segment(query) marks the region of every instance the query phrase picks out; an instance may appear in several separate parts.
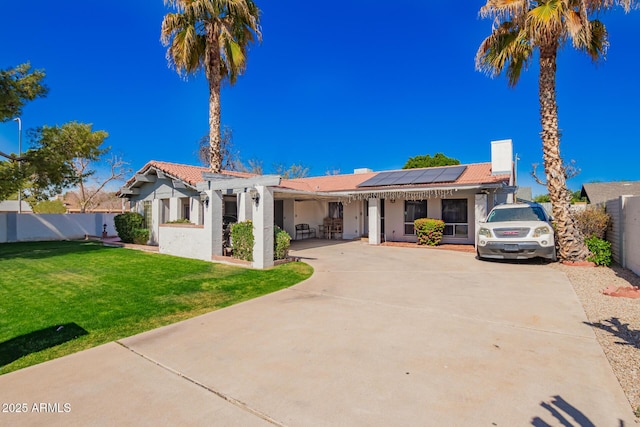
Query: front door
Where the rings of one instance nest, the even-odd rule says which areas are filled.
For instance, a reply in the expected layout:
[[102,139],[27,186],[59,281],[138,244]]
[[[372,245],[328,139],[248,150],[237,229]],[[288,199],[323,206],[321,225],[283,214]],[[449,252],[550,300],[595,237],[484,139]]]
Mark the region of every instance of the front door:
[[274,224],[279,227],[279,228],[284,229],[284,205],[283,200],[275,200],[274,203]]

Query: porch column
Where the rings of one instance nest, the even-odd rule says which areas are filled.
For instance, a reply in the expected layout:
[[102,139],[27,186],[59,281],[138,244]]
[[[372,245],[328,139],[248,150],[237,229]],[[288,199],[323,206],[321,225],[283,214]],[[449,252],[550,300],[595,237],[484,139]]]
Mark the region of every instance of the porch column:
[[169,199],[169,221],[174,221],[180,218],[180,199],[175,197],[173,197]]
[[203,224],[203,219],[201,216],[201,211],[202,203],[199,198],[199,196],[195,197],[191,197],[189,200],[190,206],[190,221],[194,224]]
[[[479,229],[479,222],[485,220],[488,213],[488,198],[487,194],[475,194],[475,228],[474,233],[477,237],[477,230]],[[474,244],[477,248],[477,238],[474,240]]]
[[368,229],[369,235],[369,244],[374,245],[378,245],[381,243],[380,238],[381,231],[380,210],[381,199],[376,198],[368,199],[368,207],[369,225]]
[[210,238],[210,246],[211,256],[222,256],[223,236],[223,200],[221,191],[207,191],[206,193],[209,199],[208,206],[205,202],[204,217],[204,227],[205,231]]
[[238,222],[241,222],[252,219],[252,201],[248,193],[238,193]]
[[259,197],[256,204],[247,193],[248,202],[252,205],[253,228],[254,236],[253,261],[253,267],[260,269],[268,268],[274,265],[273,241],[274,223],[274,211],[273,190],[271,187],[259,186],[255,186]]
[[161,218],[163,205],[161,199],[152,199],[152,223],[150,229],[150,243],[153,245],[159,245],[159,229]]

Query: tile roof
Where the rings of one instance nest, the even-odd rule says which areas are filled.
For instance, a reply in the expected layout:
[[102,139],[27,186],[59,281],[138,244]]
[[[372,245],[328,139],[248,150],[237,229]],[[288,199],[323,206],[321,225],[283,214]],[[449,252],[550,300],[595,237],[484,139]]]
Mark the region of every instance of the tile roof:
[[[278,188],[309,192],[369,191],[387,187],[376,187],[358,188],[358,185],[375,176],[380,172],[366,172],[368,173],[335,175],[282,180]],[[491,171],[491,163],[466,164],[466,169],[458,179],[452,182],[433,184],[410,185],[411,188],[432,188],[468,185],[476,185],[502,183],[508,184],[510,175],[500,175],[492,176]],[[195,187],[198,182],[202,182],[202,172],[209,172],[209,168],[166,162],[150,161],[135,174],[145,174],[150,168],[156,168],[171,177],[179,179]],[[232,171],[222,171],[221,174],[242,178],[254,177],[256,174]],[[135,175],[124,186],[132,186],[136,181]],[[392,186],[397,189],[407,186]]]
[[595,183],[591,183],[583,184],[581,192],[581,196],[586,196],[591,204],[599,204],[607,202],[609,200],[616,199],[624,195],[640,195],[640,181],[633,181],[629,182],[617,182]]
[[[371,173],[336,175],[285,180],[282,180],[280,187],[294,190],[316,192],[364,191],[368,191],[384,187],[377,187],[357,188],[358,185],[375,176],[379,172],[369,172]],[[491,163],[479,163],[477,164],[468,164],[464,172],[456,181],[452,182],[434,184],[410,185],[411,188],[426,187],[424,188],[445,187],[455,185],[474,185],[504,183],[508,184],[509,180],[509,175],[491,175]]]
[[[179,179],[195,187],[196,184],[203,181],[202,177],[202,173],[210,172],[208,167],[186,165],[174,163],[157,161],[151,160],[135,174],[143,174],[153,167],[174,178]],[[227,171],[223,170],[220,174],[234,177],[245,178],[255,176],[255,174],[233,171]],[[128,180],[125,186],[131,186],[135,181],[135,176]]]

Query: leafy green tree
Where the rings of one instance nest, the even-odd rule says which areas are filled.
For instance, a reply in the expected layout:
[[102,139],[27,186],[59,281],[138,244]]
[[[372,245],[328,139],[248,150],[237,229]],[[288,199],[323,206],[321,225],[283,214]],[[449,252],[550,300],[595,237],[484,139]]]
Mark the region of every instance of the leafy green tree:
[[571,203],[582,202],[586,202],[586,197],[582,197],[581,194],[581,190],[576,190],[571,193]]
[[31,70],[30,63],[26,63],[4,70],[0,70],[0,123],[21,115],[22,109],[26,103],[40,97],[45,97],[49,89],[42,82],[45,76],[44,70]]
[[[582,197],[581,194],[581,190],[578,190],[571,192],[571,203],[581,202],[585,202],[586,201],[586,197]],[[547,192],[547,194],[539,195],[535,197],[534,197],[533,201],[539,203],[546,203],[550,202],[550,196]]]
[[527,68],[536,50],[539,52],[539,96],[542,132],[543,159],[547,186],[558,233],[561,260],[586,261],[589,251],[570,211],[570,194],[567,188],[560,147],[556,93],[556,63],[558,51],[570,40],[574,48],[584,52],[595,61],[604,57],[608,46],[608,34],[603,22],[591,18],[602,11],[620,5],[627,11],[637,4],[635,0],[488,0],[480,11],[480,16],[493,18],[492,33],[482,42],[476,55],[476,68],[492,76],[505,72],[509,86],[513,87],[518,83],[522,70]]
[[77,163],[81,164],[99,160],[110,149],[101,147],[108,134],[104,131],[92,131],[92,125],[73,122],[59,126],[45,126],[30,131],[29,135],[32,142],[31,148],[22,155],[21,160],[12,159],[8,161],[0,162],[0,200],[4,200],[22,188],[27,198],[37,202],[61,193],[63,189],[82,184],[95,174],[95,170],[88,168],[79,168]]
[[534,202],[541,203],[546,203],[550,202],[550,199],[549,194],[543,194],[541,195],[535,196],[533,199]]
[[221,109],[220,94],[221,84],[226,81],[233,85],[246,68],[246,55],[249,44],[256,39],[261,40],[261,31],[259,22],[260,11],[252,0],[165,0],[164,3],[178,12],[166,14],[162,23],[161,42],[168,47],[167,58],[169,62],[182,77],[203,70],[209,83],[209,151],[211,172],[219,173],[222,165],[221,144]]
[[459,165],[460,161],[456,159],[445,156],[443,153],[437,153],[432,157],[429,155],[420,155],[413,157],[409,158],[403,167],[403,169],[423,168],[444,166],[455,165]]
[[76,162],[80,160],[87,162],[98,161],[109,149],[100,147],[108,135],[105,131],[92,131],[92,125],[75,122],[71,122],[60,126],[45,126],[29,131],[33,147],[24,154],[25,160],[22,168],[27,174],[23,179],[29,179],[29,183],[25,187],[30,197],[40,201],[61,193],[63,189],[79,185],[95,174],[95,170],[77,168]]

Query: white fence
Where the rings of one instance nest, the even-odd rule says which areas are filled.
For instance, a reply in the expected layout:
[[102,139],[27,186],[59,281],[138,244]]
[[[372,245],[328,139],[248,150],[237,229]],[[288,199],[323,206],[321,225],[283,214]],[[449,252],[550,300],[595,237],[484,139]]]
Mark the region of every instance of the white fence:
[[118,214],[112,213],[66,214],[34,214],[0,213],[0,243],[12,242],[83,239],[87,236],[101,236],[105,225],[108,236],[116,235],[113,218]]
[[640,196],[623,196],[618,199],[611,200],[606,203],[606,207],[607,213],[612,217],[612,223],[607,231],[607,240],[611,242],[613,259],[624,267],[632,270],[635,274],[640,275]]

